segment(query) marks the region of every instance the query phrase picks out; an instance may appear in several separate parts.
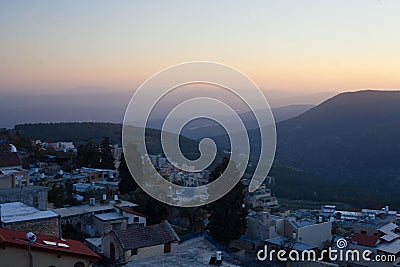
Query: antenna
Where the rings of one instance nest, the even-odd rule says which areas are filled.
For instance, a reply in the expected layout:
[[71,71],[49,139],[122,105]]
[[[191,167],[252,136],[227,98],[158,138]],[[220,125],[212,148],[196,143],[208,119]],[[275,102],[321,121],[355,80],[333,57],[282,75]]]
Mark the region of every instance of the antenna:
[[30,259],[30,267],[33,267],[33,256],[31,252],[31,244],[36,242],[37,238],[35,234],[32,232],[28,232],[26,235],[26,237],[29,242],[28,250],[28,254]]

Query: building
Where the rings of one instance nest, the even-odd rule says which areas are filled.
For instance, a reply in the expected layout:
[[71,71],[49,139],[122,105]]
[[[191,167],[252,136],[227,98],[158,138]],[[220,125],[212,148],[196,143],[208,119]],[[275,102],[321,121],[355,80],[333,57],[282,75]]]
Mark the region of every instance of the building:
[[261,185],[256,191],[252,192],[246,193],[246,197],[247,201],[252,207],[254,209],[269,210],[273,208],[275,208],[279,206],[278,202],[276,198],[272,196],[271,190],[264,185]]
[[[1,228],[0,229],[0,243],[2,247],[0,251],[1,265],[4,266],[35,266],[80,267],[88,267],[100,259],[99,255],[92,251],[80,242],[75,240],[65,239],[61,240],[57,237],[40,234],[37,234],[29,236],[26,231],[19,231]],[[26,237],[31,237],[30,241]]]
[[40,210],[47,210],[48,191],[48,187],[38,186],[25,186],[27,187],[3,189],[0,189],[0,203],[17,202],[21,202],[29,206],[36,208]]
[[148,218],[147,216],[135,211],[132,207],[126,206],[114,206],[118,211],[120,215],[121,215],[128,218],[128,225],[135,225],[142,226],[146,226],[146,222]]
[[121,263],[125,263],[131,260],[140,259],[159,256],[165,253],[175,252],[177,249],[179,238],[171,226],[167,221],[163,221],[162,223],[144,227],[131,227],[125,230],[114,230],[105,235],[102,239],[101,245],[104,256],[115,262]]
[[334,217],[334,216],[336,212],[337,211],[336,206],[332,205],[325,205],[321,207],[320,215],[324,217],[325,219],[329,220]]
[[118,177],[118,173],[117,170],[106,169],[88,168],[84,167],[80,169],[79,168],[79,173],[87,175],[90,182],[95,182],[102,181],[113,180],[117,178]]
[[293,218],[286,218],[282,221],[278,221],[275,225],[275,231],[279,236],[274,238],[265,240],[266,244],[277,245],[277,241],[280,244],[287,244],[295,248],[297,246],[306,249],[312,247],[316,249],[322,249],[327,248],[331,244],[332,238],[331,230],[332,228],[332,224],[330,221],[326,222],[319,222],[307,220],[296,220]]
[[11,167],[4,167],[0,168],[0,189],[10,188],[14,188],[19,187],[28,186],[30,181],[29,178],[29,171],[24,169],[20,166],[13,166]]
[[280,217],[272,215],[265,211],[258,212],[250,211],[247,217],[247,226],[245,234],[240,240],[236,242],[236,246],[244,249],[247,251],[253,251],[262,248],[264,244],[264,240],[279,236],[279,235],[276,231],[276,225],[282,223],[284,219]]
[[53,143],[49,143],[48,142],[47,147],[56,151],[65,151],[63,152],[70,151],[75,151],[75,147],[73,143],[74,142],[57,142]]
[[126,229],[130,226],[134,225],[138,225],[146,226],[146,216],[136,212],[132,209],[138,205],[125,201],[113,200],[106,203],[99,203],[94,201],[90,204],[53,209],[54,212],[61,216],[61,222],[64,227],[68,226],[78,232],[82,232],[92,237],[100,237],[112,230],[120,230]]
[[366,249],[372,252],[370,258],[374,260],[376,255],[388,257],[392,257],[392,259],[386,262],[365,261],[362,257],[356,262],[355,261],[339,262],[339,266],[346,266],[350,267],[354,266],[369,266],[373,267],[388,266],[388,267],[395,266],[399,266],[400,262],[400,230],[399,226],[393,223],[387,223],[379,228],[377,231],[377,235],[371,235],[363,233],[357,233],[350,237],[348,243],[347,250],[354,250],[358,251],[360,256]]
[[20,202],[12,202],[10,203],[5,203],[0,205],[1,223],[1,227],[14,230],[18,230],[27,232],[32,231],[38,233],[59,236],[59,219],[57,214],[50,210],[40,210]]

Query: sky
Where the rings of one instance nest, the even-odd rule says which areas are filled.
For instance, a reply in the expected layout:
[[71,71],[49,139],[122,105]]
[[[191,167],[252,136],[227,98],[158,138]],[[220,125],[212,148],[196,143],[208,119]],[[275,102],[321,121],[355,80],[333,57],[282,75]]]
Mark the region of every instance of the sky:
[[0,1],[0,93],[11,92],[29,93],[42,92],[52,93],[73,92],[81,93],[94,88],[99,92],[110,93],[135,89],[150,76],[166,67],[188,61],[213,61],[229,65],[243,72],[252,79],[264,90],[279,90],[297,93],[339,92],[367,88],[400,89],[400,0],[339,0],[313,1],[309,0],[217,1],[147,1],[143,0],[127,1],[104,1],[98,0],[76,1]]

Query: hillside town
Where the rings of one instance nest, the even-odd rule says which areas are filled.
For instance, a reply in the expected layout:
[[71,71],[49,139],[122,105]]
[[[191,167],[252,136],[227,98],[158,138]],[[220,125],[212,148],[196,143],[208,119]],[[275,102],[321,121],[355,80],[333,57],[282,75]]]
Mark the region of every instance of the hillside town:
[[[101,144],[76,144],[66,141],[51,142],[25,139],[13,134],[0,134],[0,242],[2,246],[0,256],[3,262],[14,262],[16,266],[28,266],[34,258],[37,266],[164,266],[386,266],[400,266],[400,214],[386,206],[380,209],[340,210],[336,205],[322,204],[320,209],[302,209],[292,210],[283,208],[266,182],[257,191],[249,193],[246,186],[250,181],[243,179],[239,194],[243,197],[243,203],[239,203],[244,221],[242,230],[221,236],[212,229],[216,225],[222,228],[230,221],[217,221],[212,209],[181,210],[172,208],[163,216],[168,208],[148,198],[132,184],[133,178],[126,176],[127,171],[120,145],[110,144],[106,137]],[[150,161],[163,177],[173,183],[188,187],[206,185],[213,176],[212,170],[198,173],[178,169],[162,155],[149,155],[142,160]],[[334,260],[320,254],[324,249],[342,249],[362,252],[368,249],[372,254],[391,259],[384,262],[357,262],[349,260]],[[318,259],[305,261],[281,262],[276,256],[260,261],[259,252],[266,246],[270,249],[301,252],[314,251]],[[338,240],[345,240],[347,247],[338,247]],[[99,154],[93,159],[90,149]]]

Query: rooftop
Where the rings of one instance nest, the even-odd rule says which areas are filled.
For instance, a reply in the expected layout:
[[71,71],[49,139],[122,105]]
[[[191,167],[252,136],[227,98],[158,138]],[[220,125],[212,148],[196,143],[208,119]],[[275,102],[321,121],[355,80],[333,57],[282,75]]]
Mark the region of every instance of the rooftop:
[[400,253],[400,239],[397,239],[392,242],[388,243],[382,243],[377,246],[377,250],[385,252],[396,255],[399,253]]
[[377,244],[379,240],[379,237],[377,236],[373,236],[365,234],[355,234],[351,237],[350,242],[353,243],[354,243],[358,245],[370,247],[375,247]]
[[288,238],[280,236],[277,237],[265,240],[265,242],[276,245],[280,246],[285,244],[289,244],[291,245],[291,249],[298,251],[301,251],[318,249],[318,247],[313,245],[306,244],[301,242],[293,242]]
[[108,213],[104,213],[96,214],[95,217],[103,221],[109,221],[114,220],[127,218],[125,217],[120,215],[119,213],[115,212],[106,212]]
[[1,168],[0,170],[0,174],[7,175],[8,175],[21,172],[25,170],[21,167],[15,166],[13,167],[5,168]]
[[[57,237],[38,234],[35,234],[37,239],[31,246],[34,250],[35,248],[49,251],[56,251],[88,257],[95,259],[99,259],[99,255],[93,252],[79,241],[69,239],[59,240]],[[28,247],[29,243],[26,237],[26,232],[0,228],[0,244],[12,244],[24,247]],[[54,245],[48,245],[50,244],[56,244]]]
[[[184,242],[178,245],[177,252],[166,253],[160,256],[141,259],[135,259],[125,265],[125,267],[138,267],[159,266],[161,262],[163,267],[210,267],[209,262],[210,258],[218,249],[212,244],[208,241],[202,237],[198,237]],[[223,262],[221,266],[227,266],[234,267],[237,266],[230,263]],[[224,258],[224,252],[223,255]]]
[[179,238],[171,226],[167,221],[163,221],[162,223],[154,225],[142,227],[135,227],[129,228],[125,230],[115,230],[114,232],[124,248],[129,249],[148,247],[171,242],[175,242],[179,241]]
[[54,212],[58,214],[63,218],[81,215],[93,212],[95,213],[98,212],[111,211],[116,207],[132,207],[137,206],[136,204],[126,201],[122,200],[118,202],[112,201],[111,201],[107,204],[102,204],[97,202],[95,205],[83,204],[85,205],[74,206],[63,208],[61,208],[53,209]]
[[101,247],[101,243],[102,237],[98,237],[100,238],[86,238],[85,241],[96,247]]
[[395,232],[393,231],[399,228],[399,226],[391,222],[391,223],[386,224],[379,228],[378,230],[382,232],[382,233],[389,234]]
[[290,222],[292,225],[292,226],[296,228],[296,229],[309,226],[316,224],[314,221],[304,220],[290,220]]
[[39,210],[33,207],[31,207],[20,202],[12,202],[10,203],[0,204],[1,210],[1,221],[4,223],[10,223],[24,221],[34,220],[41,219],[58,217],[58,215],[52,211],[48,210],[44,211]]
[[132,209],[132,207],[124,206],[115,206],[115,207],[124,212],[128,213],[142,217],[148,218],[148,216],[142,214]]
[[7,193],[13,193],[19,191],[26,192],[40,190],[48,190],[48,188],[47,187],[32,185],[30,186],[26,186],[15,188],[10,188],[0,189],[0,194]]

